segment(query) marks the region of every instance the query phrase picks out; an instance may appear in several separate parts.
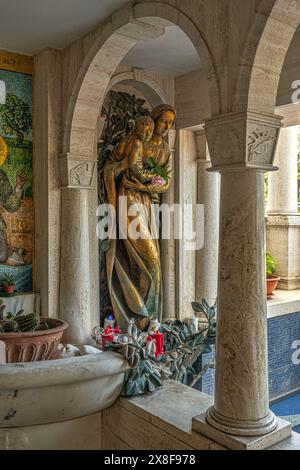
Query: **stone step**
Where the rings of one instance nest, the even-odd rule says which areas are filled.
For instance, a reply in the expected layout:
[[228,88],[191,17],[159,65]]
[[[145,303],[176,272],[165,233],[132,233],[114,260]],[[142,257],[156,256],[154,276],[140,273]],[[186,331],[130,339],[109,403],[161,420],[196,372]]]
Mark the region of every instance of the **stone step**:
[[288,438],[268,448],[267,450],[288,450],[286,451],[295,450],[300,450],[300,434],[293,431],[291,437]]

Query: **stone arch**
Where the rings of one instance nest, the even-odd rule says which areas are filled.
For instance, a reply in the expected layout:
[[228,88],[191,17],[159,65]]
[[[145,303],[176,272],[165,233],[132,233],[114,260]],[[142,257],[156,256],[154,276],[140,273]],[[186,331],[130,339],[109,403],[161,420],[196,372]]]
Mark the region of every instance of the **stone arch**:
[[233,111],[243,111],[248,110],[273,114],[276,103],[277,93],[280,76],[287,52],[300,21],[300,2],[296,0],[261,0],[260,2],[245,45],[238,76],[235,97],[233,105]]
[[[160,103],[165,103],[169,100],[164,90],[159,86],[160,85],[149,77],[141,74],[139,70],[135,70],[131,72],[124,72],[114,76],[110,81],[108,87],[107,92],[111,89],[116,85],[123,82],[128,82],[128,81],[132,82],[135,88],[139,89],[139,84],[144,85],[145,89],[150,92],[150,89]],[[140,89],[141,92],[144,92],[144,90]]]
[[220,94],[216,70],[212,57],[200,31],[189,17],[175,7],[168,4],[157,2],[144,2],[133,6],[129,5],[115,13],[92,34],[92,44],[87,50],[82,64],[72,89],[65,117],[63,144],[63,154],[68,153],[89,157],[94,156],[94,139],[98,112],[103,102],[106,90],[114,71],[125,56],[134,45],[142,39],[151,39],[163,34],[162,21],[166,24],[173,24],[182,29],[192,42],[200,56],[210,82],[210,91],[212,114],[219,114],[220,108]]

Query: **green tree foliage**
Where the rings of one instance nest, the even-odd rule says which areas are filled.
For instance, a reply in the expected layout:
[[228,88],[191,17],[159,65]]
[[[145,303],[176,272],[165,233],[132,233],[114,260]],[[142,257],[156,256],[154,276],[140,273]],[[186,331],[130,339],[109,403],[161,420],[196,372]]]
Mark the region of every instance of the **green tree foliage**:
[[18,96],[12,93],[8,93],[6,97],[6,104],[0,104],[1,132],[5,135],[15,135],[17,143],[20,144],[24,141],[24,135],[29,132],[32,126],[32,115],[30,105]]

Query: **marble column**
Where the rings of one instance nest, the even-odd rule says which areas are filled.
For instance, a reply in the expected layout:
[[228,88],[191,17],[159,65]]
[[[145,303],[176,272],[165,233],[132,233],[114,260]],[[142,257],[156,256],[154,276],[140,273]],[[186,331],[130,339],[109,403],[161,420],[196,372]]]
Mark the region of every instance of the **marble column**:
[[195,136],[197,152],[197,203],[204,205],[205,220],[204,224],[204,247],[197,252],[196,267],[196,301],[200,303],[204,297],[211,306],[215,303],[217,296],[218,270],[218,255],[219,233],[219,212],[220,190],[220,178],[218,173],[213,173],[206,171],[211,167],[206,138],[204,130],[195,132]]
[[68,322],[69,326],[65,336],[65,341],[74,344],[88,344],[91,340],[92,328],[99,324],[99,277],[98,254],[98,241],[96,235],[96,210],[97,206],[96,173],[96,160],[92,158],[82,157],[67,154],[60,157],[60,165],[62,185],[61,253],[60,280],[60,318]]
[[298,126],[294,126],[284,128],[281,130],[274,164],[279,167],[279,171],[269,174],[269,181],[268,188],[269,192],[268,197],[268,207],[267,209],[268,215],[298,215],[298,172],[297,167],[299,147],[298,146],[298,135],[299,133]]
[[218,313],[216,359],[216,386],[215,405],[208,413],[207,418],[208,422],[219,429],[232,434],[243,435],[265,434],[275,429],[276,425],[275,416],[269,411],[268,392],[267,327],[264,244],[264,179],[263,172],[252,170],[226,171],[221,173],[221,202]]
[[269,175],[269,183],[267,233],[267,250],[271,252],[273,256],[277,261],[278,265],[277,273],[281,277],[279,288],[286,290],[300,289],[300,216],[298,212],[298,171],[297,167],[299,150],[298,145],[298,138],[299,130],[298,126],[282,128],[274,164],[280,168],[278,172]]
[[[219,171],[221,175],[219,255],[218,306],[216,350],[216,367],[215,402],[206,415],[207,429],[212,429],[220,443],[224,434],[240,437],[262,436],[277,432],[277,420],[269,409],[267,343],[267,320],[264,243],[264,171],[273,169],[273,162],[281,120],[275,116],[267,116],[250,113],[222,115],[206,121],[206,133],[214,171]],[[202,427],[202,432],[210,436],[213,434]]]
[[[176,241],[174,238],[174,218],[171,218],[171,228],[170,226],[171,238],[168,240],[161,240],[161,255],[162,271],[163,293],[163,316],[164,320],[171,319],[177,319],[178,311],[176,303]],[[162,196],[162,204],[167,204],[170,208],[176,203],[176,171],[174,171],[169,190]],[[176,147],[175,149],[176,139],[176,130],[171,130],[169,134],[169,143],[171,151],[173,163],[174,169],[176,165],[175,157]]]

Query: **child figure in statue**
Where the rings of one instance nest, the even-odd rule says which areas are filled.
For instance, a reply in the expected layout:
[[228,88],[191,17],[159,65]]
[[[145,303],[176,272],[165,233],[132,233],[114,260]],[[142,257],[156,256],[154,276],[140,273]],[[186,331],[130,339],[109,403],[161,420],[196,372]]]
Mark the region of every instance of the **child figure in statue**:
[[[141,191],[148,191],[147,183],[153,186],[161,186],[165,184],[165,182],[161,176],[156,172],[154,168],[149,167],[148,162],[144,160],[145,148],[145,143],[149,142],[152,139],[155,125],[154,120],[149,116],[142,116],[136,119],[134,131],[127,135],[116,147],[112,153],[112,160],[119,162],[114,175],[117,176],[124,173],[124,185],[130,181],[129,185],[135,184],[136,190]],[[157,203],[159,202],[159,198],[158,194],[152,193],[151,201]]]

